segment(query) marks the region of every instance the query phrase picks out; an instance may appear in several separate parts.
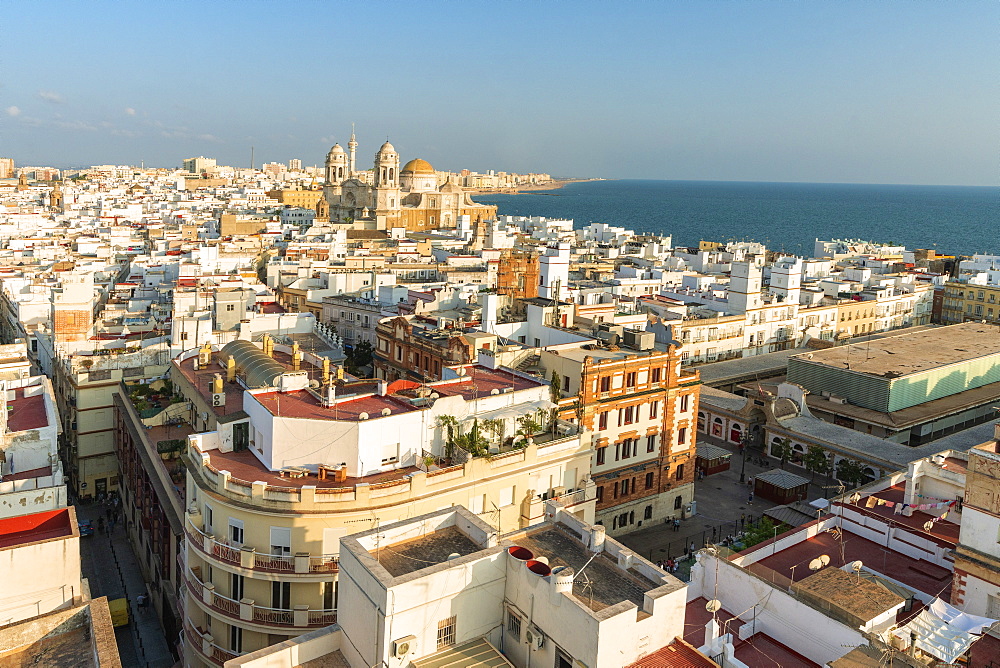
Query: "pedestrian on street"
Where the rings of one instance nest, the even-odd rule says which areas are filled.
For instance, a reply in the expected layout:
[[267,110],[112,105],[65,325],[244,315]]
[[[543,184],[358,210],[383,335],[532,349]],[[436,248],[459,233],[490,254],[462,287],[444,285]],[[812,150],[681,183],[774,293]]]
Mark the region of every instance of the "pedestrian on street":
[[692,557],[693,557],[696,550],[695,543],[692,541],[690,545],[690,553]]
[[753,494],[752,490],[749,495],[748,502],[749,505],[753,505],[754,494]]
[[674,532],[679,532],[680,528],[680,521],[676,516],[673,520],[673,528]]

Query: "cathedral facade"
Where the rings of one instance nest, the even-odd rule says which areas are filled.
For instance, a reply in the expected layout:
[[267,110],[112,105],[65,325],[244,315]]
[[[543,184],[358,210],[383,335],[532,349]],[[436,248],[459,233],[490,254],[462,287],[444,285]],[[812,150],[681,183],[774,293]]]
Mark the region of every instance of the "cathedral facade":
[[472,221],[496,219],[496,206],[475,203],[462,187],[449,181],[439,186],[434,168],[422,159],[409,160],[401,169],[398,153],[387,140],[375,155],[373,171],[369,173],[356,171],[356,155],[357,143],[352,132],[348,153],[338,143],[332,147],[326,157],[323,196],[317,208],[318,217],[326,218],[333,223],[359,223],[369,228],[384,230],[401,227],[411,232],[455,227],[459,216],[468,215]]

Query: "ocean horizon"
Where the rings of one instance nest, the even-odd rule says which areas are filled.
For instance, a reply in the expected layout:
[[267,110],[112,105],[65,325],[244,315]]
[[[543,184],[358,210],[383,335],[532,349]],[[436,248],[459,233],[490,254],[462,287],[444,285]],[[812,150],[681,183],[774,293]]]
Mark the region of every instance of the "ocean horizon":
[[629,180],[575,181],[557,189],[508,194],[478,195],[476,201],[498,205],[499,215],[544,216],[550,218],[573,218],[577,229],[591,222],[602,222],[649,234],[672,235],[674,245],[692,246],[701,241],[757,240],[772,250],[811,256],[815,239],[854,238],[915,248],[928,248],[944,254],[1000,253],[1000,186],[948,186],[781,182]]

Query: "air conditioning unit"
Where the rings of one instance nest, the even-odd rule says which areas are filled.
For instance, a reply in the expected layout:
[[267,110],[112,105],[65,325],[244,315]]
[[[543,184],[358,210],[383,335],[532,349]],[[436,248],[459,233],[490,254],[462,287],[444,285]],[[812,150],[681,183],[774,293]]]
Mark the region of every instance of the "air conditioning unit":
[[402,638],[393,641],[393,656],[396,658],[403,658],[416,650],[417,638],[411,634]]
[[540,630],[534,626],[530,626],[526,632],[526,642],[535,649],[539,649],[543,647],[544,643],[544,636]]

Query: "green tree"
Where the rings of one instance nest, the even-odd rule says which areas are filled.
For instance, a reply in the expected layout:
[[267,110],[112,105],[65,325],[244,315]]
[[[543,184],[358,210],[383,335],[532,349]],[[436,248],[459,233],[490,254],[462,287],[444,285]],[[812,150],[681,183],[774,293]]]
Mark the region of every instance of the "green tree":
[[791,457],[793,452],[790,439],[784,438],[776,442],[771,444],[771,455],[780,460],[781,469],[784,469],[785,464]]
[[541,430],[541,426],[534,413],[528,413],[516,419],[520,427],[516,432],[516,436],[521,437],[520,445],[523,447],[527,444],[527,439],[536,434]]
[[[561,398],[560,383],[560,376],[554,368],[550,377],[550,401],[558,405]],[[558,408],[555,407],[550,409],[549,422],[550,431],[554,433],[557,422],[558,414]]]
[[745,549],[770,539],[785,532],[790,528],[786,525],[777,523],[771,518],[764,516],[759,523],[746,530],[742,542]]
[[852,487],[857,486],[864,478],[864,466],[859,462],[845,458],[838,462],[837,469],[837,478]]
[[507,424],[505,419],[501,418],[494,419],[487,419],[483,420],[483,428],[497,438],[498,443],[502,448],[506,435]]
[[804,457],[805,468],[812,473],[812,479],[815,480],[816,473],[823,474],[827,474],[829,467],[829,462],[826,454],[821,446],[811,445]]
[[350,373],[354,375],[361,375],[365,373],[365,368],[370,367],[373,362],[373,348],[370,342],[366,341],[360,341],[347,355],[345,361],[345,365]]

